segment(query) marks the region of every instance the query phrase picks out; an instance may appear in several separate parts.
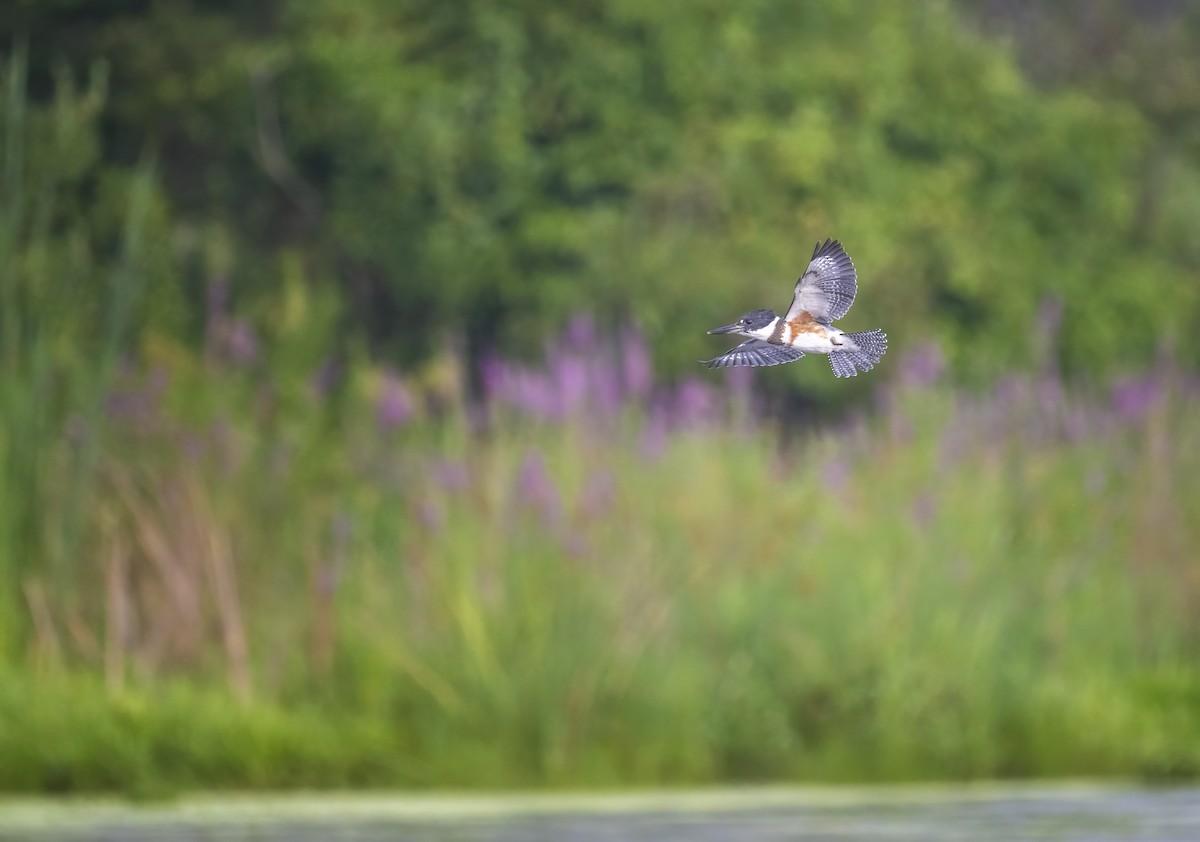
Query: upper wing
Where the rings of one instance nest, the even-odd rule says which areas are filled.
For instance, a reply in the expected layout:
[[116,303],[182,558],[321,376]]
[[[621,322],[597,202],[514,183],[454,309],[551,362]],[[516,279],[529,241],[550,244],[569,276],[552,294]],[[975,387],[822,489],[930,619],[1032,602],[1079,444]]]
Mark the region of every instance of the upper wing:
[[772,366],[797,360],[806,355],[802,352],[789,346],[776,345],[759,339],[749,339],[719,357],[701,362],[711,368],[735,366]]
[[851,260],[838,241],[827,239],[824,244],[818,243],[809,266],[797,283],[793,300],[785,318],[790,321],[803,312],[809,312],[817,321],[827,324],[844,316],[854,302],[857,289],[856,271]]

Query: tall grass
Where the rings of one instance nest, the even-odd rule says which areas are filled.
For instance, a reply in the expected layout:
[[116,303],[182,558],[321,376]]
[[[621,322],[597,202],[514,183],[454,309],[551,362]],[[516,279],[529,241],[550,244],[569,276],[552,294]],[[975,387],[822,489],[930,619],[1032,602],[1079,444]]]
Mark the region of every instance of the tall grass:
[[97,230],[77,212],[82,193],[95,189],[95,120],[106,95],[104,73],[96,72],[82,91],[65,75],[59,81],[53,103],[46,109],[30,110],[25,102],[25,51],[18,45],[3,70],[0,118],[3,147],[0,196],[0,370],[5,385],[0,390],[0,464],[5,478],[0,496],[0,570],[4,571],[10,603],[0,626],[0,652],[13,652],[24,626],[10,601],[23,595],[32,623],[43,627],[43,642],[58,647],[49,632],[45,573],[53,577],[58,588],[72,588],[80,577],[69,567],[76,562],[101,442],[103,402],[113,382],[119,357],[127,350],[144,272],[133,264],[144,251],[141,241],[153,189],[152,173],[144,166],[121,185],[123,207],[115,230]]
[[[1082,774],[1194,775],[1200,755],[1200,673],[1195,662],[1198,413],[1194,384],[1179,374],[1121,384],[1110,397],[1080,397],[1049,378],[1015,378],[985,395],[962,394],[930,377],[885,387],[877,410],[838,427],[802,431],[783,449],[777,429],[734,421],[724,385],[640,383],[612,359],[572,356],[566,344],[547,373],[495,364],[489,397],[475,415],[392,373],[355,365],[340,385],[311,383],[285,399],[263,358],[251,365],[150,362],[127,370],[106,404],[112,432],[97,460],[98,491],[86,506],[87,535],[66,587],[40,566],[41,604],[28,597],[30,656],[9,660],[0,689],[4,787],[130,787],[149,780],[178,785],[606,785],[778,779],[850,780]],[[894,365],[919,372],[929,361],[896,359]]]
[[[481,396],[468,402],[454,354],[405,376],[358,356],[326,362],[333,309],[299,280],[281,312],[236,312],[219,277],[212,279],[203,348],[194,351],[134,318],[149,286],[144,226],[152,223],[153,178],[144,172],[125,190],[123,234],[97,253],[91,231],[48,224],[64,184],[29,185],[16,64],[10,67],[2,231],[4,389],[0,391],[0,561],[6,598],[0,609],[0,788],[153,792],[177,787],[646,785],[738,780],[879,780],[1085,774],[1195,775],[1200,768],[1200,666],[1195,659],[1200,588],[1200,405],[1196,380],[1163,360],[1155,372],[1104,387],[1070,388],[1049,371],[1011,377],[986,393],[965,393],[941,381],[936,348],[898,349],[872,377],[876,405],[835,425],[755,420],[760,385],[746,371],[663,384],[635,330],[614,342],[580,318],[537,365],[485,360]],[[82,115],[88,95],[58,109]]]

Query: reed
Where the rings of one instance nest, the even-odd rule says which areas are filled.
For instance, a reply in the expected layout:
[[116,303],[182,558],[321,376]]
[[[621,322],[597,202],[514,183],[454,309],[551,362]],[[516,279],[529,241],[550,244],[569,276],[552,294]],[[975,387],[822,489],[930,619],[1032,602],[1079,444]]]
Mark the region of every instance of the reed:
[[[1074,393],[1048,375],[1012,378],[989,393],[964,393],[942,382],[919,357],[894,363],[915,374],[885,387],[876,410],[837,425],[794,429],[785,448],[778,430],[739,418],[723,385],[645,383],[637,359],[570,357],[568,339],[545,368],[494,363],[485,403],[473,413],[428,399],[437,386],[368,367],[352,368],[334,392],[297,388],[284,415],[268,368],[220,364],[125,369],[105,406],[110,430],[96,464],[97,493],[80,516],[88,525],[73,583],[43,567],[22,588],[36,657],[9,658],[0,754],[23,758],[2,785],[79,788],[161,779],[180,785],[608,785],[780,779],[847,780],[1101,774],[1190,775],[1197,769],[1196,570],[1196,385],[1178,372],[1117,385],[1110,395]],[[178,767],[114,755],[92,738],[112,774],[52,758],[52,746],[85,730],[136,741],[149,757],[189,755],[207,728],[238,732]],[[646,353],[626,336],[627,356]]]

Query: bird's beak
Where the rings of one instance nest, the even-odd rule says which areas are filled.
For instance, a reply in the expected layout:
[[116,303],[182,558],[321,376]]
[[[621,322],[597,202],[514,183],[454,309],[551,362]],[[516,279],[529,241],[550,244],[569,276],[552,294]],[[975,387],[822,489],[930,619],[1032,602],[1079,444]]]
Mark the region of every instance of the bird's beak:
[[718,334],[726,334],[735,332],[739,330],[739,324],[732,324],[720,327],[708,331],[709,335]]

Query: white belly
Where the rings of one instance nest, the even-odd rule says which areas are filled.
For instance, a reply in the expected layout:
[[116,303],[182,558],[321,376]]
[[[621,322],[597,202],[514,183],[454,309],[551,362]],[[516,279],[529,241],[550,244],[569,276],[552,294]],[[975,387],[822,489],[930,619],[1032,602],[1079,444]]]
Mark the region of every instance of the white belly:
[[811,332],[806,332],[792,337],[789,344],[795,348],[806,353],[821,354],[828,354],[841,346],[834,344],[830,334],[826,333],[819,334]]

